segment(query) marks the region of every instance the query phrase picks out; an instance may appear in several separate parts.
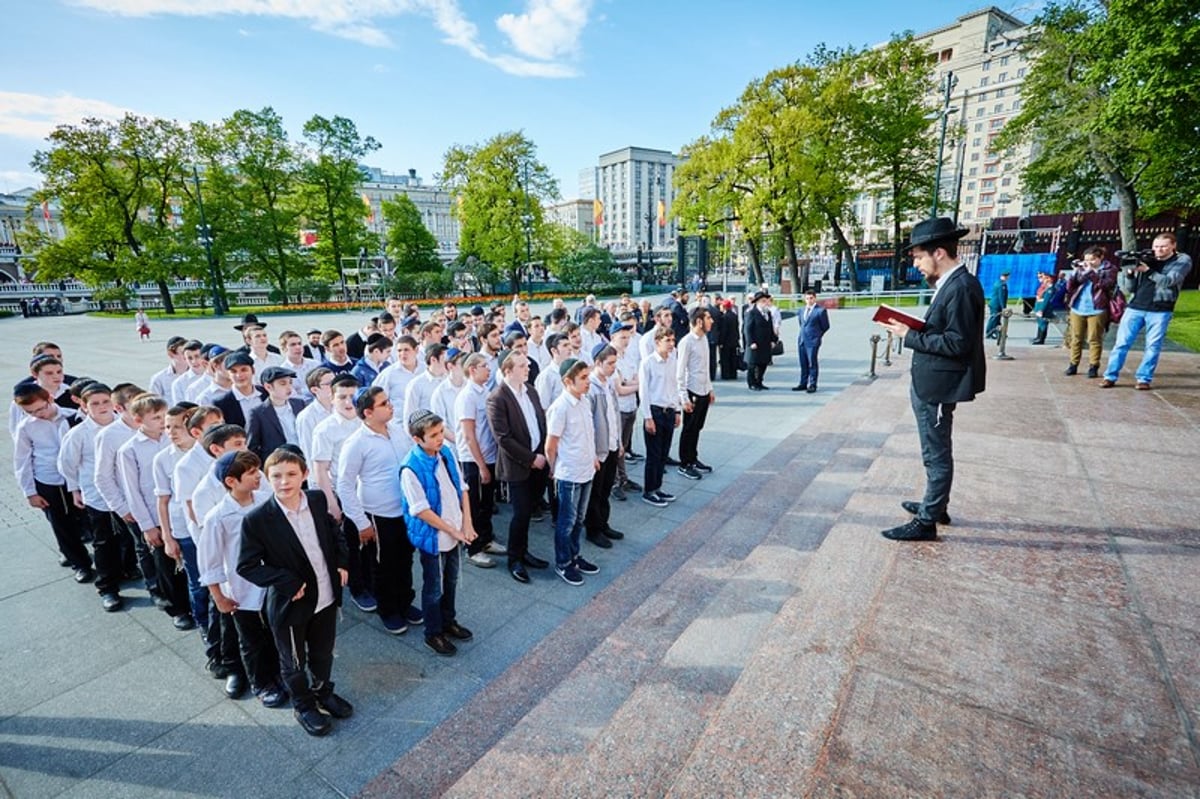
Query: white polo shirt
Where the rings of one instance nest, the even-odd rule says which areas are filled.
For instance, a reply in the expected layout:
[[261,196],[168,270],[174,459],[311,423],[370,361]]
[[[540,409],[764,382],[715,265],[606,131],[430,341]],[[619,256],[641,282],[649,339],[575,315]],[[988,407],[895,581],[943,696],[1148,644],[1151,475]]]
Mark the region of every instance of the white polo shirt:
[[498,448],[487,417],[486,411],[487,387],[468,380],[464,388],[458,395],[455,402],[455,413],[456,421],[455,434],[456,450],[460,462],[473,463],[475,459],[466,440],[463,425],[464,420],[475,420],[475,434],[485,465],[495,464]]
[[593,422],[590,405],[584,398],[577,399],[568,391],[564,390],[561,396],[553,402],[547,412],[547,435],[559,438],[553,475],[555,479],[575,483],[588,483],[594,478],[596,457]]

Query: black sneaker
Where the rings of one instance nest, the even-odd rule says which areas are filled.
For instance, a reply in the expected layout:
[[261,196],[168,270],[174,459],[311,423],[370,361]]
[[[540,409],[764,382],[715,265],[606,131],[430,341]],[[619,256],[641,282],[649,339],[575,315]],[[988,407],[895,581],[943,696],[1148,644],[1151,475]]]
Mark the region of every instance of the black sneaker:
[[176,630],[183,631],[189,631],[196,628],[195,621],[190,613],[186,613],[178,616],[174,617],[173,624]]
[[123,600],[117,592],[104,593],[100,595],[103,610],[110,613],[120,611],[123,607]]
[[613,545],[606,537],[601,534],[593,535],[590,534],[586,536],[586,540],[593,545],[602,549],[610,549]]
[[694,469],[702,473],[706,474],[714,472],[712,467],[698,460],[692,464]]
[[679,461],[669,455],[665,459],[665,466],[677,466],[681,465]]
[[84,584],[93,582],[95,578],[95,572],[90,568],[75,568],[73,577],[74,581],[80,584]]
[[669,503],[674,501],[678,498],[676,496],[660,489],[655,493],[659,498]]
[[322,695],[318,694],[317,699],[317,703],[319,708],[333,717],[339,719],[345,719],[349,718],[353,715],[354,711],[352,704],[332,691]]
[[668,506],[668,501],[659,497],[656,492],[651,492],[653,493],[643,494],[642,497],[643,501],[653,506],[662,508]]
[[677,468],[677,473],[686,478],[692,480],[699,480],[703,477],[695,468],[689,465],[686,466],[682,465]]
[[1070,376],[1076,375],[1078,371],[1078,364],[1070,364],[1067,368],[1064,373],[1065,375]]
[[256,695],[262,705],[267,708],[275,708],[282,707],[290,701],[290,697],[285,689],[277,685],[273,685],[270,687],[257,692]]
[[643,488],[642,485],[631,479],[626,479],[621,487],[628,492],[642,492]]
[[897,527],[882,531],[883,537],[893,540],[902,541],[933,541],[937,539],[936,525],[923,523],[916,518],[905,524]]
[[310,735],[320,737],[328,734],[332,728],[332,724],[328,717],[323,714],[315,707],[294,710],[294,716],[305,731]]
[[1089,366],[1086,376],[1087,378],[1092,379],[1099,377],[1098,370],[1098,366]]
[[425,636],[425,645],[436,653],[443,656],[454,656],[457,651],[457,647],[444,635]]
[[582,574],[590,575],[599,573],[599,567],[586,560],[581,556],[577,556],[572,565]]
[[422,610],[413,605],[410,605],[405,614],[405,621],[411,626],[421,625],[424,623],[424,619]]
[[627,501],[627,496],[622,486],[618,485],[612,489],[611,494],[612,499],[619,501]]
[[564,568],[558,567],[555,568],[556,573],[566,582],[570,585],[575,586],[583,585],[584,581],[582,575],[575,566],[572,564]]

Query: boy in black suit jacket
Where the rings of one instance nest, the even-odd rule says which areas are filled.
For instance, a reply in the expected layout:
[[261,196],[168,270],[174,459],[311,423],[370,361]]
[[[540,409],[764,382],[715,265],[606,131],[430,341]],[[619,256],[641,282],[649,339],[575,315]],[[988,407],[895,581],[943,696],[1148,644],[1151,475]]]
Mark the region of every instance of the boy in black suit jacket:
[[292,387],[297,374],[293,371],[279,366],[266,367],[262,374],[262,384],[267,393],[265,400],[250,412],[247,427],[248,446],[263,462],[276,449],[286,443],[300,445],[299,434],[296,419],[304,407],[304,402],[292,396]]
[[[347,552],[322,492],[301,489],[308,473],[304,457],[290,448],[280,448],[269,456],[264,467],[275,496],[250,512],[243,521],[238,573],[254,584],[267,588],[265,611],[280,654],[281,675],[292,698],[295,717],[307,733],[318,737],[328,733],[332,726],[327,716],[343,719],[353,715],[353,705],[333,692],[331,677],[337,613],[346,579]],[[311,685],[305,669],[313,675]]]

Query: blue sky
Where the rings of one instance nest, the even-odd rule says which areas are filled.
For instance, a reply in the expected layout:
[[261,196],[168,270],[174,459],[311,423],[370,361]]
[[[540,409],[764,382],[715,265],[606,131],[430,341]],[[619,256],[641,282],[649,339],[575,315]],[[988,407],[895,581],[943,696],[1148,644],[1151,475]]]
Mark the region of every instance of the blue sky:
[[[4,14],[5,72],[0,84],[0,191],[16,190],[36,180],[28,162],[52,126],[88,115],[118,116],[125,110],[188,121],[221,119],[239,108],[275,107],[294,136],[313,113],[346,116],[384,145],[371,163],[398,172],[413,167],[428,180],[433,177],[449,144],[479,142],[500,131],[523,129],[539,147],[539,155],[559,179],[564,198],[578,196],[578,170],[595,164],[598,154],[628,145],[674,150],[706,132],[715,112],[735,99],[750,79],[806,55],[817,43],[865,45],[885,40],[892,32],[931,30],[981,6],[941,0],[907,3],[864,0],[813,3],[794,0],[727,2],[631,2],[627,0],[43,0],[15,4]],[[1027,7],[1010,4],[1002,8],[1026,20],[1034,15]]]

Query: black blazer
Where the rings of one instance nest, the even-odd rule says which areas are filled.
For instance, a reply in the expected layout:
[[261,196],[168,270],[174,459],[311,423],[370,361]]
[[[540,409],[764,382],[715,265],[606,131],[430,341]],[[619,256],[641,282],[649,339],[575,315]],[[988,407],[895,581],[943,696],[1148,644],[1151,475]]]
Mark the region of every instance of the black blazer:
[[903,342],[913,352],[911,371],[913,389],[921,400],[931,403],[953,403],[969,401],[985,389],[986,363],[983,341],[983,328],[985,320],[985,297],[979,280],[963,266],[945,278],[946,283],[940,287],[925,319],[925,325],[922,331],[909,330]]
[[486,402],[486,413],[498,446],[498,451],[496,472],[499,479],[508,482],[515,482],[529,479],[533,462],[537,454],[543,454],[546,438],[546,419],[537,391],[527,386],[528,395],[533,405],[540,436],[539,446],[535,449],[531,448],[532,437],[519,403],[516,397],[504,381],[500,380],[498,385],[488,396]]
[[[241,542],[237,571],[245,579],[268,590],[264,605],[269,623],[274,629],[282,625],[303,623],[314,615],[318,598],[316,573],[298,537],[275,499],[271,498],[250,511],[243,520]],[[335,605],[340,607],[342,599],[342,585],[337,569],[347,567],[347,547],[336,523],[329,514],[326,499],[322,491],[305,492],[333,589]],[[304,594],[299,600],[292,600],[302,585],[306,588]]]
[[[757,307],[751,305],[746,312],[743,324],[744,332],[744,355],[748,364],[754,364],[763,365],[771,363],[771,347],[775,338],[773,322],[770,316],[762,313]],[[757,344],[757,349],[751,349],[751,344]]]
[[[269,455],[286,442],[286,437],[278,416],[269,402],[264,401],[263,404],[253,409],[248,420],[247,437],[248,448],[264,462]],[[289,402],[294,415],[298,415],[306,405],[302,400],[290,397]]]
[[[246,429],[248,421],[242,410],[241,405],[235,397],[232,389],[217,397],[212,404],[221,410],[225,423],[238,425]],[[266,397],[266,392],[260,388],[255,388],[261,400]]]

